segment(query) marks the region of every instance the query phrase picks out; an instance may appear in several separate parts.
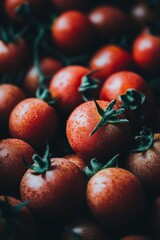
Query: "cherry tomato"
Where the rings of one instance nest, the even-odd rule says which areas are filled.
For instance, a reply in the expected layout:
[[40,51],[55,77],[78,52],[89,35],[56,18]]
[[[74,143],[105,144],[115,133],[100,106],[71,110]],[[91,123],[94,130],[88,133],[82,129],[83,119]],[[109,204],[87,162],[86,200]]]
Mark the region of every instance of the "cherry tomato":
[[132,223],[137,220],[143,215],[145,207],[145,197],[144,190],[141,183],[136,176],[125,170],[120,168],[110,168],[99,171],[89,180],[86,193],[88,205],[91,212],[99,222],[107,227],[114,229],[125,229]]
[[96,36],[94,34],[94,28],[90,22],[85,15],[81,12],[72,10],[73,11],[68,11],[63,13],[57,17],[55,21],[53,22],[51,30],[51,33],[54,43],[59,49],[68,54],[77,54],[83,52],[84,52],[90,48],[91,48]]
[[[102,87],[100,94],[100,99],[108,101],[110,101],[114,99],[118,99],[119,94],[120,95],[125,94],[127,89],[135,89],[136,91],[144,93],[146,97],[146,99],[143,105],[143,112],[147,120],[150,121],[155,113],[155,107],[154,98],[152,93],[144,79],[139,75],[133,72],[125,71],[121,71],[123,72],[118,72],[112,75],[108,78],[107,78]],[[137,113],[134,118],[133,114],[132,113],[133,123],[137,118]],[[147,110],[150,109],[149,111]]]
[[105,40],[111,37],[115,36],[119,35],[118,36],[126,31],[128,24],[127,17],[119,8],[111,6],[103,5],[101,6],[99,6],[94,9],[92,9],[88,16],[90,20],[97,30],[102,39]]
[[160,62],[160,37],[155,36],[144,32],[145,33],[140,34],[135,40],[133,46],[133,57],[135,62],[140,69],[146,73],[154,74],[160,72],[159,68]]
[[22,202],[15,198],[8,196],[6,201],[4,196],[0,196],[0,206],[1,210],[0,221],[0,238],[3,239],[22,240],[29,240],[27,239],[33,240],[37,239],[37,227],[34,219],[32,214],[28,208],[27,206],[22,206]]
[[74,163],[75,164],[83,171],[83,170],[86,166],[87,165],[86,161],[85,161],[77,155],[75,154],[72,154],[64,156],[64,158]]
[[42,100],[34,98],[29,98],[22,101],[17,105],[16,106],[11,113],[9,121],[9,127],[12,137],[21,139],[27,142],[33,146],[39,146],[45,143],[47,139],[48,139],[52,138],[55,134],[57,129],[58,123],[57,115],[55,111],[55,110]]
[[112,74],[119,71],[124,70],[128,70],[132,68],[133,64],[131,55],[125,50],[115,45],[108,45],[104,46],[95,52],[95,53],[90,60],[89,65],[89,66],[92,70],[99,69],[101,70],[96,74],[95,75],[101,79],[104,80]]
[[0,160],[1,158],[0,165],[0,190],[1,194],[14,195],[19,194],[19,187],[21,179],[27,169],[23,161],[23,156],[27,162],[31,164],[33,163],[32,158],[33,154],[35,154],[34,150],[30,145],[23,141],[19,139],[13,139],[15,138],[11,139],[5,139],[0,141]]
[[[76,153],[81,157],[86,160],[90,160],[90,159],[95,157],[99,159],[99,158],[104,160],[118,153],[123,149],[124,149],[126,145],[129,138],[129,134],[130,130],[128,123],[107,124],[103,126],[96,132],[91,136],[90,134],[100,121],[102,117],[98,113],[94,101],[89,101],[80,105],[72,112],[67,121],[67,125],[66,130],[68,140],[71,146]],[[106,101],[97,101],[97,102],[103,110],[110,104]],[[122,118],[122,116],[119,117]]]
[[158,166],[159,165],[160,143],[160,134],[155,134],[154,137],[153,145],[147,150],[145,152],[133,153],[129,154],[129,155],[126,160],[126,166],[127,170],[131,172],[139,178],[145,187],[151,191],[154,191],[159,193],[160,189],[160,170]]
[[[77,235],[80,239],[85,240],[92,240],[90,239],[99,240],[108,240],[109,238],[104,228],[97,222],[92,218],[90,217],[83,217],[72,220],[71,222],[67,223],[67,228],[71,230],[70,231]],[[63,235],[63,240],[72,240],[71,235],[68,231],[65,231]]]
[[[38,73],[36,67],[33,65],[28,71],[23,82],[23,88],[28,96],[32,97],[35,96],[36,91],[39,83]],[[44,57],[46,58],[41,59],[40,64],[41,69],[44,76],[48,76],[53,75],[60,69],[62,68],[62,64],[57,60],[53,58],[48,57]]]
[[33,8],[35,10],[39,13],[43,11],[44,10],[45,2],[44,0],[5,0],[4,5],[5,11],[10,19],[13,21],[19,21],[19,17],[17,13],[16,14],[16,10],[20,7],[25,3],[26,3],[30,4]]
[[21,100],[25,99],[25,95],[23,91],[18,87],[14,85],[10,84],[1,84],[0,87],[0,122],[6,125],[8,124],[10,114],[13,109]]
[[21,196],[24,201],[28,200],[30,203],[29,207],[35,214],[41,217],[46,218],[50,217],[58,221],[64,221],[64,219],[68,219],[79,212],[83,210],[86,203],[85,196],[86,185],[86,181],[85,177],[80,169],[72,162],[62,158],[51,158],[51,166],[45,173],[41,174],[34,174],[34,171],[29,169],[25,174],[22,179],[20,187],[21,189]]
[[82,96],[81,95],[78,90],[81,84],[82,78],[85,75],[90,71],[88,68],[80,66],[69,66],[64,68],[63,68],[54,75],[50,82],[49,89],[52,95],[58,100],[57,104],[61,110],[62,109],[65,112],[70,112],[81,103],[83,102]]
[[28,61],[29,54],[28,53],[29,50],[27,45],[25,41],[22,39],[20,39],[15,42],[7,44],[0,40],[0,73],[12,73],[19,72],[20,69],[25,66]]
[[51,0],[52,3],[54,7],[62,11],[64,11],[74,9],[80,10],[86,8],[87,4],[85,0],[75,0],[77,1],[73,0]]

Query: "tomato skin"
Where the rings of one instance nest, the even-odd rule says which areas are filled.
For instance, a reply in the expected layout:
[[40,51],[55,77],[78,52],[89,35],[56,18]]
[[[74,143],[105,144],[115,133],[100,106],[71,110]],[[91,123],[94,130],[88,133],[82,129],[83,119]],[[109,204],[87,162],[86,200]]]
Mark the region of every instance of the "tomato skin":
[[5,44],[1,39],[0,42],[0,73],[12,73],[19,72],[19,70],[27,64],[29,57],[29,51],[28,47],[26,43],[23,39],[20,39],[13,43]]
[[51,93],[54,97],[58,99],[57,104],[62,111],[70,113],[75,107],[76,107],[83,102],[82,96],[81,95],[78,91],[79,86],[80,88],[82,77],[85,75],[90,71],[88,68],[80,66],[69,66],[63,68],[56,73],[53,77],[50,82],[49,89]]
[[107,45],[105,46],[104,46],[95,52],[91,59],[90,58],[89,66],[92,70],[99,69],[101,70],[97,73],[97,75],[98,77],[104,81],[104,80],[112,74],[119,71],[123,70],[127,70],[131,69],[133,65],[132,56],[125,50],[115,45]]
[[[34,219],[31,212],[30,211],[27,206],[22,207],[20,210],[16,215],[12,216],[8,216],[10,221],[10,226],[14,220],[18,221],[22,224],[17,226],[15,224],[14,229],[14,235],[10,238],[9,239],[16,240],[28,240],[28,239],[32,240],[36,240],[37,238],[37,227]],[[9,196],[7,197],[10,205],[12,206],[16,206],[20,204],[21,202],[17,199]],[[0,237],[3,239],[7,239],[3,234],[6,232],[5,224],[3,221],[4,227],[4,232],[1,232],[1,228],[0,231]],[[4,196],[0,196],[0,201],[5,201]]]
[[160,168],[159,164],[160,146],[160,134],[154,134],[154,140],[153,144],[149,149],[144,152],[136,153],[132,153],[128,155],[126,161],[125,166],[127,170],[131,172],[139,178],[143,184],[145,188],[152,192],[154,192],[159,193],[160,189]]
[[33,154],[35,154],[35,150],[28,144],[20,139],[16,139],[12,138],[13,139],[4,139],[0,141],[0,160],[1,158],[0,165],[0,192],[4,194],[10,195],[14,195],[19,194],[19,187],[21,179],[27,169],[23,161],[23,156],[27,162],[31,164],[33,163],[32,158]]
[[[98,113],[94,101],[89,101],[80,105],[72,112],[67,121],[66,133],[69,142],[74,151],[82,158],[85,160],[89,160],[95,157],[98,159],[102,159],[103,161],[118,153],[123,149],[124,149],[126,145],[130,135],[130,129],[128,123],[114,124],[108,124],[102,127],[95,133],[91,137],[90,135],[93,130],[99,122],[101,118]],[[104,109],[108,106],[109,102],[105,101],[97,101],[101,108]]]
[[133,44],[133,50],[132,52],[134,60],[137,65],[140,69],[146,73],[150,73],[150,74],[154,73],[158,73],[160,72],[159,68],[160,62],[160,38],[150,34],[143,32],[145,33],[140,34],[135,40]]
[[58,119],[55,110],[42,100],[34,98],[27,98],[19,103],[13,110],[11,113],[9,121],[9,129],[12,136],[13,137],[21,139],[36,147],[46,143],[46,141],[54,136],[56,132],[58,124]]
[[86,166],[87,164],[85,160],[81,158],[76,154],[72,154],[64,156],[64,158],[72,162],[76,165],[83,171],[83,170]]
[[45,218],[51,218],[57,221],[63,221],[72,217],[79,212],[83,210],[86,203],[85,196],[86,185],[86,181],[85,177],[80,169],[73,163],[63,158],[52,158],[51,161],[51,168],[45,173],[40,175],[34,174],[32,170],[28,170],[23,177],[20,185],[21,191],[21,196],[24,201],[28,199],[30,203],[29,207],[34,213],[40,217]]
[[[31,97],[35,96],[36,91],[38,86],[39,80],[37,70],[35,66],[31,66],[26,75],[23,84],[23,89],[24,89],[27,96]],[[54,75],[58,70],[62,68],[62,66],[61,62],[53,58],[48,57],[44,57],[46,58],[41,59],[40,64],[41,69],[44,76]]]
[[[93,218],[89,217],[83,217],[72,220],[71,222],[67,223],[67,227],[73,231],[75,233],[77,233],[80,238],[84,240],[92,240],[90,239],[99,240],[108,240],[109,238],[104,228],[96,221]],[[64,240],[72,240],[71,236],[65,231],[62,238]]]
[[19,17],[16,13],[17,12],[15,12],[17,8],[21,6],[21,5],[25,3],[29,3],[34,9],[35,10],[39,13],[42,11],[43,11],[45,5],[45,1],[43,0],[5,0],[4,5],[5,12],[6,12],[9,18],[13,21],[19,21],[20,18]]
[[150,217],[149,221],[150,225],[150,228],[153,239],[157,239],[158,240],[160,237],[160,231],[159,227],[160,221],[160,196],[158,195],[152,202],[150,212],[150,216],[148,217]]
[[141,183],[136,176],[127,171],[123,169],[117,168],[109,168],[100,171],[91,178],[88,183],[87,188],[86,194],[87,198],[87,202],[91,212],[99,222],[103,225],[112,229],[121,229],[126,228],[134,220],[138,220],[140,216],[144,213],[146,202],[143,188]]
[[85,15],[81,12],[72,10],[73,11],[68,11],[63,13],[57,17],[55,21],[53,22],[51,30],[51,35],[53,39],[54,44],[61,50],[66,53],[70,55],[75,54],[79,54],[83,51],[84,52],[90,48],[94,42],[95,38],[94,33],[95,35],[94,28],[90,22]]
[[73,9],[80,10],[86,7],[87,4],[85,0],[75,0],[77,1],[73,0],[51,0],[51,2],[55,8],[57,8],[59,10],[64,11]]
[[3,124],[7,125],[8,123],[10,114],[13,109],[21,100],[25,99],[25,95],[23,91],[18,87],[14,85],[10,84],[1,84],[0,87],[0,122]]
[[103,40],[106,40],[111,37],[115,36],[119,35],[118,36],[126,31],[128,25],[127,16],[118,8],[112,6],[102,5],[103,6],[99,6],[94,9],[92,9],[88,16],[91,22],[95,27],[100,36]]
[[140,235],[129,235],[127,236],[126,236],[120,239],[121,240],[150,240],[148,237]]

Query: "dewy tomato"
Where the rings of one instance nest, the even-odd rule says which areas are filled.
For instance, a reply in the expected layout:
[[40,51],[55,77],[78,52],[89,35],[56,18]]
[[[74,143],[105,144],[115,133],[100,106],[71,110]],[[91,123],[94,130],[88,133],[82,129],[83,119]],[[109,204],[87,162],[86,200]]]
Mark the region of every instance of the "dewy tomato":
[[55,110],[42,100],[34,98],[27,98],[19,103],[13,110],[11,113],[9,121],[9,129],[12,136],[12,137],[19,138],[27,142],[33,146],[40,146],[45,143],[48,140],[55,136],[56,130],[57,132],[58,120],[57,115]]
[[123,169],[119,168],[108,168],[103,170],[102,170],[97,173],[89,180],[86,193],[88,205],[92,213],[97,220],[107,227],[113,229],[125,229],[131,224],[138,220],[143,215],[145,208],[146,202],[144,190],[142,185],[140,181],[136,176],[129,172]]
[[[84,159],[89,160],[94,157],[99,158],[105,160],[110,157],[118,153],[125,148],[128,142],[130,134],[130,129],[129,124],[125,122],[119,123],[113,123],[103,124],[93,135],[92,133],[95,128],[103,118],[98,112],[94,101],[88,101],[78,106],[71,114],[68,119],[67,124],[66,131],[68,140],[70,144],[74,151]],[[105,101],[96,101],[103,110],[109,106],[109,102]],[[120,121],[124,116],[121,115],[117,117]]]

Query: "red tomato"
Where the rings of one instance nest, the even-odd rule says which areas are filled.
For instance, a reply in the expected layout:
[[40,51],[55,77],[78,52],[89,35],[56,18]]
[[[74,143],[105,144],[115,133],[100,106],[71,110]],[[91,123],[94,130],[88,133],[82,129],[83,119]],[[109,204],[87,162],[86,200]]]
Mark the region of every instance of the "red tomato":
[[82,77],[87,74],[90,70],[88,68],[80,66],[69,66],[64,68],[63,68],[55,74],[51,80],[49,87],[49,89],[52,95],[58,100],[57,104],[61,110],[62,109],[65,112],[70,112],[81,103],[83,102],[83,100],[81,94],[77,91],[81,84],[82,78]]
[[160,239],[160,231],[159,227],[160,221],[160,196],[158,195],[153,201],[151,205],[150,213],[149,218],[150,228],[152,237],[154,238],[152,239],[158,239],[156,240]]
[[154,36],[150,34],[146,33],[143,33],[137,37],[134,42],[133,47],[133,57],[135,62],[141,70],[145,72],[146,73],[156,73],[160,72],[160,67],[159,69],[160,63],[160,37]]
[[47,217],[47,218],[51,217],[57,221],[62,221],[71,217],[84,209],[86,203],[85,196],[86,185],[86,181],[85,177],[80,169],[73,163],[62,158],[51,158],[51,166],[45,173],[41,174],[34,174],[34,171],[29,169],[25,174],[22,179],[20,187],[21,187],[21,196],[24,201],[28,200],[30,203],[29,207],[35,214],[43,218]]
[[10,114],[13,109],[21,100],[25,99],[25,95],[23,91],[18,87],[14,85],[10,84],[1,84],[0,87],[0,122],[6,125],[8,124]]
[[21,179],[27,169],[23,161],[23,157],[25,158],[27,162],[31,164],[33,163],[32,158],[33,154],[35,154],[34,150],[30,145],[23,141],[19,139],[13,139],[5,139],[0,141],[0,190],[1,194],[14,195],[19,194],[19,187]]
[[5,202],[5,200],[4,196],[0,196],[1,207],[0,224],[0,238],[3,239],[22,240],[26,240],[30,239],[31,240],[35,240],[37,236],[37,227],[34,219],[30,211],[27,206],[20,207],[18,211],[17,212],[17,207],[21,205],[23,203],[18,200],[18,199],[11,197],[7,197],[8,201],[8,203]]
[[22,101],[17,105],[16,106],[11,113],[9,121],[9,127],[12,137],[18,138],[23,140],[34,146],[39,146],[45,143],[47,139],[49,139],[53,137],[54,136],[57,129],[58,122],[57,115],[55,111],[55,110],[42,100],[34,98],[29,98]]
[[160,134],[154,134],[154,140],[152,145],[149,149],[144,152],[130,153],[127,157],[125,165],[126,169],[131,172],[138,177],[143,184],[145,188],[153,192],[159,193],[160,189],[160,169],[159,164],[160,164],[159,160],[160,150]]
[[87,165],[86,161],[81,158],[77,155],[75,154],[70,154],[72,155],[68,155],[64,156],[64,158],[74,163],[75,164],[83,171],[83,170],[86,166]]
[[86,2],[85,0],[75,0],[77,1],[73,0],[51,0],[51,1],[53,5],[53,6],[62,11],[73,9],[77,9],[78,10],[86,8],[87,3]]
[[118,36],[126,31],[128,24],[127,16],[118,8],[116,7],[104,5],[100,6],[99,6],[94,9],[92,9],[88,16],[90,20],[97,30],[102,39],[107,39],[114,36]]
[[[125,94],[127,89],[135,89],[136,91],[144,93],[146,97],[146,101],[144,103],[143,107],[143,111],[145,116],[148,120],[152,119],[154,114],[155,114],[155,105],[153,95],[151,91],[147,85],[144,79],[139,75],[133,72],[125,71],[121,71],[123,72],[118,72],[112,75],[108,78],[107,78],[102,87],[100,95],[100,99],[104,100],[109,101],[116,99],[118,100],[118,96],[124,94]],[[137,118],[137,114],[135,117]],[[150,109],[149,111],[147,110]]]
[[51,34],[54,42],[57,47],[64,52],[70,54],[75,54],[79,53],[84,52],[90,48],[95,39],[94,30],[93,26],[92,25],[85,15],[81,12],[71,10],[73,11],[68,11],[63,13],[57,17],[55,21],[53,22],[51,30]]
[[[89,160],[94,157],[102,159],[105,161],[112,156],[118,153],[123,149],[124,149],[128,141],[130,129],[128,123],[107,124],[103,126],[96,132],[91,136],[90,135],[93,130],[101,120],[101,116],[98,113],[94,101],[89,101],[80,105],[72,112],[67,121],[67,126],[66,131],[68,140],[71,146],[76,153],[85,160]],[[110,104],[106,101],[97,101],[100,106],[103,110]],[[122,116],[119,117],[122,118]]]
[[100,79],[104,80],[112,74],[121,70],[127,70],[132,68],[133,64],[131,55],[125,50],[115,45],[106,45],[99,49],[92,57],[89,63],[89,66],[92,70],[99,69],[101,70],[96,74],[95,72],[95,76],[99,77]]
[[114,229],[125,229],[134,221],[136,221],[143,215],[146,203],[145,197],[144,190],[141,183],[136,176],[125,170],[120,168],[110,168],[99,171],[89,180],[86,193],[88,205],[91,212],[97,220],[107,227]]
[[28,60],[29,55],[28,52],[28,47],[26,43],[23,39],[20,39],[15,42],[7,44],[0,40],[0,73],[9,73],[19,72],[22,67],[24,67]]
[[35,10],[39,13],[43,11],[44,10],[45,2],[44,0],[5,0],[4,5],[5,11],[10,19],[14,21],[18,21],[19,20],[19,16],[16,14],[16,10],[25,3],[27,3],[31,5],[34,9]]
[[[31,97],[31,96],[35,96],[35,93],[37,89],[39,81],[37,70],[35,66],[33,65],[28,71],[23,82],[23,87],[27,95]],[[40,62],[40,65],[42,72],[45,75],[43,76],[47,76],[54,75],[61,67],[62,69],[62,64],[57,60],[53,58],[48,57],[44,57]]]

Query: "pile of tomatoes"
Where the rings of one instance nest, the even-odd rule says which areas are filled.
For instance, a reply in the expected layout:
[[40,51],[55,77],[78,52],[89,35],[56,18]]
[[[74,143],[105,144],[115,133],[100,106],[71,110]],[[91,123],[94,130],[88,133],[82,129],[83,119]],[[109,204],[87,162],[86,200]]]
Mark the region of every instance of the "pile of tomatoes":
[[0,7],[0,240],[39,240],[47,239],[62,240],[160,240],[160,235],[160,92],[160,2],[147,0],[136,1],[118,0],[107,1],[103,0],[0,0]]

